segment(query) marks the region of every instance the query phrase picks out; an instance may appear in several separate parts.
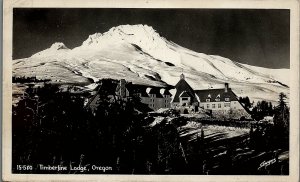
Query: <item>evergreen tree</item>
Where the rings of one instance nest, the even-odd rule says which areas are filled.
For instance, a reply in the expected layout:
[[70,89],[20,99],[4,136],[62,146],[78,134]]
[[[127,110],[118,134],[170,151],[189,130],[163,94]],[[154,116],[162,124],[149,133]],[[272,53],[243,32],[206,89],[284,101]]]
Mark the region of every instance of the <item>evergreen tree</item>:
[[251,108],[252,106],[252,105],[248,96],[244,97],[239,97],[239,101],[247,108]]
[[278,105],[279,106],[275,107],[274,121],[274,132],[278,140],[277,144],[281,146],[279,147],[288,147],[289,140],[289,109],[287,105],[286,106],[286,101],[285,101],[287,97],[284,93],[280,93],[279,96]]
[[282,91],[279,95],[278,107],[281,109],[285,109],[283,108],[286,107],[286,101],[285,101],[287,97]]
[[262,119],[266,116],[271,116],[275,113],[274,112],[273,106],[271,102],[268,102],[264,100],[260,101],[258,101],[256,105],[256,106],[253,107],[252,112],[252,117],[257,120],[261,120]]

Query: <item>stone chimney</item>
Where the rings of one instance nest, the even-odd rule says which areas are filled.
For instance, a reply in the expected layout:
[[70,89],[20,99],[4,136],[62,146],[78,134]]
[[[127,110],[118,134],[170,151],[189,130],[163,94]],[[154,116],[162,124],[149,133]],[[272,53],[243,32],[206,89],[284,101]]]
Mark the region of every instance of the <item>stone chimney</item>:
[[180,75],[180,79],[183,79],[184,81],[185,77],[183,73]]
[[225,90],[224,88],[225,93],[227,93],[229,88],[229,84],[227,83],[225,83]]
[[121,97],[123,98],[126,97],[126,80],[125,79],[121,79],[120,82],[120,88],[119,92]]

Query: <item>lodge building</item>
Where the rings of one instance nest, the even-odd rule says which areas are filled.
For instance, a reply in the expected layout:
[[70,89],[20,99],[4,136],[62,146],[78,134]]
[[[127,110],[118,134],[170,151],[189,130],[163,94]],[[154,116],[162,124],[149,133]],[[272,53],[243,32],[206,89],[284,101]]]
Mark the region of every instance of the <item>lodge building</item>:
[[236,110],[240,110],[242,111],[246,109],[239,101],[236,95],[229,86],[228,82],[224,84],[224,88],[218,89],[195,90],[186,82],[184,74],[181,74],[179,82],[175,85],[176,93],[172,101],[172,107],[176,108],[177,107],[187,107],[191,108],[196,111],[200,108],[215,111],[221,111]]
[[168,88],[162,87],[150,87],[145,85],[135,84],[130,83],[132,82],[127,83],[124,79],[121,79],[119,84],[117,85],[116,90],[116,94],[117,98],[126,98],[130,97],[134,95],[139,97],[140,98],[142,103],[146,104],[150,108],[154,110],[157,110],[161,108],[168,108],[170,107],[171,97],[171,93],[170,93]]
[[134,97],[139,97],[141,102],[147,106],[152,110],[157,110],[161,108],[170,108],[171,98],[171,94],[168,87],[157,87],[138,84],[134,84],[130,82],[126,82],[125,78],[119,81],[111,80],[101,80],[99,84],[98,88],[95,88],[96,92],[92,94],[93,96],[86,102],[85,107],[90,107],[93,111],[98,105],[98,101],[102,95],[106,95],[112,100],[125,100],[130,99]]
[[158,87],[150,86],[139,84],[134,84],[123,79],[119,80],[101,80],[97,89],[95,89],[95,93],[91,94],[94,95],[86,102],[85,107],[89,107],[93,110],[99,105],[98,101],[102,95],[107,95],[110,99],[115,100],[125,100],[130,99],[134,97],[139,97],[141,102],[148,108],[155,111],[161,108],[189,109],[188,111],[196,112],[200,109],[210,110],[214,113],[224,113],[229,111],[235,111],[239,113],[238,115],[250,117],[248,110],[240,103],[236,95],[229,86],[228,82],[224,84],[224,88],[216,89],[195,90],[187,83],[183,74],[181,74],[179,82],[175,86],[176,92],[173,98],[169,90],[173,88],[172,86],[166,87]]

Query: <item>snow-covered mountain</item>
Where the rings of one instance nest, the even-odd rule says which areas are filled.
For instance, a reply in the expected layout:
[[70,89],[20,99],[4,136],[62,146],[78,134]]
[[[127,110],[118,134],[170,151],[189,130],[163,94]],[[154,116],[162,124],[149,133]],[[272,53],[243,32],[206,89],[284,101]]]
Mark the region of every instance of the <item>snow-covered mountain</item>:
[[274,69],[262,68],[239,63],[220,56],[201,54],[180,46],[160,36],[152,27],[145,25],[122,25],[112,28],[103,34],[97,33],[89,36],[80,46],[73,49],[69,49],[62,43],[55,43],[49,48],[43,51],[39,52],[28,58],[13,60],[13,76],[36,76],[39,78],[50,79],[55,82],[68,83],[90,83],[102,78],[108,78],[119,79],[124,78],[129,81],[136,83],[156,86],[175,85],[179,79],[179,75],[183,72],[188,82],[195,89],[219,88],[223,86],[224,82],[228,82],[238,96],[248,96],[254,100],[259,100],[263,99],[273,101],[277,100],[279,91],[289,94],[288,82],[289,78],[289,69]]

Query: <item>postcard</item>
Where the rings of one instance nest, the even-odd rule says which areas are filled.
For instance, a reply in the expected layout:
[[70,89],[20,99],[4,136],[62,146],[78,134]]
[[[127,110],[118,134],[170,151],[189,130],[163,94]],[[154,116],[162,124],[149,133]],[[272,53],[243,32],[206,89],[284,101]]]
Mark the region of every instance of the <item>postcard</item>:
[[3,54],[3,181],[10,181],[179,181],[298,181],[299,174],[299,3],[295,1],[185,1],[181,0],[171,1],[132,0],[120,1],[76,1],[4,0]]

